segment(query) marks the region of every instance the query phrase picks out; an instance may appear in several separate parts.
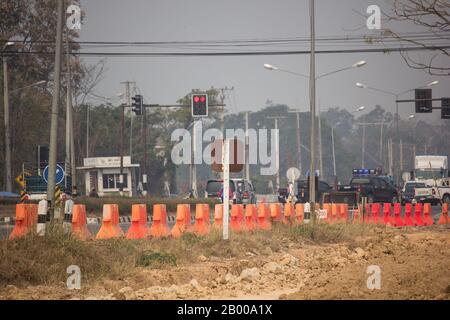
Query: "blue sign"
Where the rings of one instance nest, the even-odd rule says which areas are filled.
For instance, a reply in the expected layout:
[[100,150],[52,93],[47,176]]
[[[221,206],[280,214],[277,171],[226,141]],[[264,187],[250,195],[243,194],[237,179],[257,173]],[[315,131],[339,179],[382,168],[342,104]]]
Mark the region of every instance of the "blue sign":
[[[56,185],[58,185],[62,183],[64,179],[65,173],[63,168],[61,165],[57,164],[56,166],[56,170],[55,179]],[[46,166],[44,169],[43,174],[43,178],[46,183],[48,183],[48,172],[49,166]]]

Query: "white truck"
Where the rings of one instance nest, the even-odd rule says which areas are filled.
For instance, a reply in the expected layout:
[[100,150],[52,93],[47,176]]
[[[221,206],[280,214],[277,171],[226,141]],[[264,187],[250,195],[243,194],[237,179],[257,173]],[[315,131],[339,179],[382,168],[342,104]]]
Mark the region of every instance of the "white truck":
[[425,183],[426,187],[422,188],[415,188],[415,200],[419,202],[428,202],[435,204],[442,202],[450,203],[450,181],[448,171],[448,157],[446,156],[422,155],[424,156],[416,156],[415,160],[414,177],[414,181]]

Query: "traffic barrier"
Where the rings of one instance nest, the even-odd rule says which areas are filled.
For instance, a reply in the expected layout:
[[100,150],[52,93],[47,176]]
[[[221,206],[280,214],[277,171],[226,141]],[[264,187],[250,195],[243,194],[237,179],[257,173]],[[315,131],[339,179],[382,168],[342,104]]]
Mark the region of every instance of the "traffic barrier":
[[69,233],[71,232],[72,224],[73,207],[74,203],[72,199],[67,199],[64,203],[64,213],[63,228],[64,232]]
[[364,224],[365,223],[370,223],[371,221],[371,208],[370,204],[366,203],[365,208],[365,213],[363,217]]
[[96,239],[108,239],[123,236],[123,232],[119,225],[119,210],[117,204],[104,204],[103,209],[103,218],[102,225],[96,236]]
[[149,232],[150,236],[153,237],[157,238],[166,237],[170,235],[170,231],[167,225],[167,218],[166,205],[164,204],[154,204],[153,207],[153,222]]
[[329,222],[333,223],[338,221],[338,216],[340,213],[340,204],[338,203],[332,203],[331,206],[331,215],[329,221]]
[[38,206],[38,219],[36,227],[37,234],[40,236],[44,236],[45,234],[46,227],[46,223],[49,219],[48,212],[48,204],[47,200],[43,199],[39,201]]
[[239,232],[243,230],[242,225],[242,223],[244,219],[244,208],[242,204],[232,204],[231,209],[230,228],[235,232]]
[[209,232],[209,218],[210,220],[209,213],[209,205],[207,204],[196,204],[195,221],[195,222],[193,230],[195,234],[203,236],[208,234]]
[[283,218],[282,209],[279,203],[270,203],[269,207],[270,209],[270,213],[271,221],[274,222],[283,222]]
[[271,215],[270,210],[268,204],[264,203],[260,203],[258,206],[258,228],[265,230],[270,230],[271,228],[270,215]]
[[442,206],[442,211],[438,221],[438,224],[441,225],[450,224],[450,221],[448,215],[448,203],[443,203]]
[[244,226],[247,231],[252,231],[256,229],[258,220],[257,208],[255,204],[247,204],[245,208],[245,222]]
[[381,207],[380,203],[372,203],[372,207],[371,212],[372,213],[370,222],[374,224],[383,224],[383,220],[381,219],[380,214]]
[[171,235],[175,238],[179,238],[183,235],[182,234],[189,230],[191,225],[190,220],[190,205],[188,204],[178,204],[177,206],[176,219],[175,224],[172,229],[171,231]]
[[352,223],[355,224],[361,223],[361,219],[360,208],[358,207],[353,210],[353,216]]
[[405,226],[405,222],[403,220],[401,216],[401,204],[399,203],[395,203],[394,206],[394,214],[393,225],[396,227],[400,227]]
[[28,204],[20,203],[16,205],[16,212],[15,225],[8,239],[12,239],[23,236],[32,231],[36,228],[37,220],[37,204]]
[[348,218],[348,204],[344,203],[341,203],[339,207],[340,207],[339,211],[338,222],[347,222]]
[[85,205],[79,204],[74,204],[72,210],[72,235],[77,238],[82,240],[86,240],[92,238],[92,236],[87,227],[87,221]]
[[216,204],[214,208],[214,222],[213,227],[217,229],[219,229],[223,228],[223,204]]
[[329,223],[331,218],[331,204],[329,203],[324,203],[323,205],[323,209],[327,211],[327,215],[325,220],[324,218],[324,222]]
[[286,203],[284,206],[284,218],[283,220],[284,224],[292,224],[294,220],[295,210],[294,205],[291,203]]
[[147,209],[145,204],[133,204],[132,207],[131,225],[127,232],[126,237],[128,239],[143,239],[147,237],[149,233],[149,230],[147,224]]
[[384,203],[383,206],[383,221],[385,225],[394,226],[394,222],[392,216],[392,210],[391,203]]
[[414,216],[414,220],[413,220],[416,226],[424,226],[424,222],[422,218],[422,203],[416,203],[415,205]]
[[303,203],[299,203],[295,205],[295,223],[298,224],[302,224],[304,221],[304,205]]
[[412,207],[411,203],[406,203],[405,207],[404,220],[405,226],[413,226],[415,225],[414,221],[412,217]]
[[424,225],[429,226],[434,224],[433,220],[431,216],[431,212],[432,210],[431,205],[430,203],[426,203],[424,204],[423,213],[423,219]]

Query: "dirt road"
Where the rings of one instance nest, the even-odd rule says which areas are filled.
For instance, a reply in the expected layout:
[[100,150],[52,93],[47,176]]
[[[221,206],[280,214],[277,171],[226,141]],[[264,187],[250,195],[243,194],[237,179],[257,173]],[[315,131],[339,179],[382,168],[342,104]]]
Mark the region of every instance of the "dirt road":
[[[105,279],[82,284],[81,290],[67,290],[65,283],[49,286],[31,286],[20,288],[10,285],[0,289],[0,299],[213,299],[450,299],[450,276],[449,272],[450,260],[450,226],[434,226],[418,229],[399,230],[380,228],[375,228],[369,235],[359,236],[351,240],[336,244],[320,244],[309,241],[294,241],[287,239],[281,239],[282,246],[274,250],[269,248],[246,251],[242,257],[230,258],[198,255],[195,262],[170,267],[166,266],[157,269],[138,267],[131,274],[115,280]],[[367,268],[371,265],[379,266],[381,271],[381,289],[372,290],[367,289]]]

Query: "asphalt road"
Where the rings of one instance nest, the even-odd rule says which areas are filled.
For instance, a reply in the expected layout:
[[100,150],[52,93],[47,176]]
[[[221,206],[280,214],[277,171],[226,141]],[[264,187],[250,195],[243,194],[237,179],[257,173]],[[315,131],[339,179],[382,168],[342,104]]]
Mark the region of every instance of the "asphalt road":
[[[13,227],[13,225],[0,225],[0,239],[4,239],[7,238],[12,231]],[[435,222],[438,220],[441,212],[441,206],[437,205],[439,206],[432,206],[432,216]],[[97,234],[97,233],[101,226],[101,224],[88,224],[88,228],[93,235]],[[126,233],[129,227],[130,227],[130,223],[121,223],[119,224],[123,231]],[[266,197],[265,201],[268,202],[272,202],[269,200],[274,200],[269,196],[264,196]],[[169,228],[173,228],[174,222],[170,221],[168,223]],[[149,226],[151,225],[149,222]],[[263,199],[258,199],[261,200]]]

